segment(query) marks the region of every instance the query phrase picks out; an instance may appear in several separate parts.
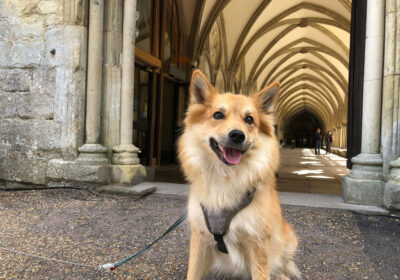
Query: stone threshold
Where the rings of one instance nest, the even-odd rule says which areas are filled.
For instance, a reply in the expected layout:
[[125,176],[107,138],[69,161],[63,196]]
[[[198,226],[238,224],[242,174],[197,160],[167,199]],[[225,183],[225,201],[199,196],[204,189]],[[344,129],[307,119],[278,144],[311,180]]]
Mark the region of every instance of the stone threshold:
[[114,195],[129,196],[137,196],[142,197],[152,193],[156,191],[156,186],[150,182],[145,182],[139,184],[130,186],[119,184],[115,184],[102,186],[97,188],[96,189],[97,192],[110,194]]
[[[345,203],[342,196],[333,195],[315,194],[304,193],[286,192],[279,192],[281,204],[286,205],[300,206],[318,208],[325,208],[347,210],[370,215],[380,215],[387,216],[391,213],[385,209],[375,206],[360,205],[354,204]],[[158,182],[152,182],[153,185],[157,187],[156,193],[162,194],[175,195],[187,196],[188,192],[188,184],[178,184]]]
[[382,208],[377,206],[373,206],[353,204],[345,203],[342,196],[317,194],[299,193],[283,192],[279,192],[281,204],[286,205],[302,206],[306,207],[321,208],[325,208],[347,210],[370,215],[381,215],[386,216],[390,215],[390,212]]

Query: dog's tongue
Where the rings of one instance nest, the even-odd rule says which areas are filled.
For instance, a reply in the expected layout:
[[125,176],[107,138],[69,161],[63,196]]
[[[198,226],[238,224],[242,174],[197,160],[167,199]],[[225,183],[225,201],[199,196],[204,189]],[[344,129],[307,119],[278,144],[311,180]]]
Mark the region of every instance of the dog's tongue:
[[232,148],[225,147],[221,147],[223,152],[223,155],[226,161],[231,164],[235,165],[239,163],[241,159],[241,153],[239,150]]

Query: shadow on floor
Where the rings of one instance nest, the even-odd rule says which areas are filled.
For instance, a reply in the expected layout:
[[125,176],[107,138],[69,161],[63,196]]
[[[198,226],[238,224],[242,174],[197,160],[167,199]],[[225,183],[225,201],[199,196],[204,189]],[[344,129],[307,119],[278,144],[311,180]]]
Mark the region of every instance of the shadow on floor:
[[159,166],[155,168],[155,176],[154,181],[157,182],[166,182],[171,183],[186,184],[187,182],[185,179],[180,167],[176,164],[171,164],[169,165],[165,165]]

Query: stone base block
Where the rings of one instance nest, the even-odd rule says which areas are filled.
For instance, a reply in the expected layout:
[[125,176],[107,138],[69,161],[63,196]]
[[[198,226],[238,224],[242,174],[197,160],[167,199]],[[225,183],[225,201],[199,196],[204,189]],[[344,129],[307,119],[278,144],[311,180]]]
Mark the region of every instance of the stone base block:
[[45,188],[46,186],[47,185],[28,183],[12,181],[6,181],[0,180],[0,190],[27,190],[27,189],[31,190]]
[[116,185],[109,185],[100,187],[96,189],[97,191],[110,194],[129,196],[144,196],[156,191],[156,187],[150,183],[143,183],[133,186],[120,185],[114,184]]
[[384,203],[385,207],[392,211],[398,212],[399,216],[400,214],[400,186],[398,185],[394,185],[387,183],[386,182],[384,190]]
[[130,185],[136,185],[143,182],[147,180],[147,176],[146,169],[145,167],[139,164],[135,165],[112,165],[111,168],[111,182],[113,183]]
[[382,181],[378,180],[366,180],[352,177],[348,176],[344,176],[343,181],[343,196],[346,203],[358,204],[363,205],[368,205],[381,206],[383,203],[383,186]]
[[51,181],[77,181],[88,182],[101,183],[106,184],[110,182],[110,166],[108,165],[88,166],[79,164],[73,161],[67,161],[59,159],[54,159],[49,162],[46,175],[47,179]]

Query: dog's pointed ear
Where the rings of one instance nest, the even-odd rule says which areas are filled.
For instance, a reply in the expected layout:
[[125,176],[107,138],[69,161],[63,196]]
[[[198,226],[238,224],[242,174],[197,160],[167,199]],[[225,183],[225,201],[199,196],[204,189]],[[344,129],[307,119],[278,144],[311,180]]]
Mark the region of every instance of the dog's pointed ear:
[[278,99],[278,95],[280,87],[280,86],[279,82],[274,82],[268,86],[257,93],[253,95],[253,98],[256,98],[257,103],[260,105],[264,113],[268,114],[273,112],[277,101]]
[[193,72],[190,89],[191,101],[192,104],[204,104],[206,100],[208,100],[215,92],[215,90],[206,77],[200,70],[196,70]]

